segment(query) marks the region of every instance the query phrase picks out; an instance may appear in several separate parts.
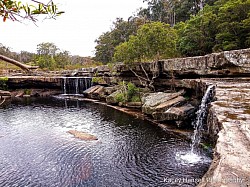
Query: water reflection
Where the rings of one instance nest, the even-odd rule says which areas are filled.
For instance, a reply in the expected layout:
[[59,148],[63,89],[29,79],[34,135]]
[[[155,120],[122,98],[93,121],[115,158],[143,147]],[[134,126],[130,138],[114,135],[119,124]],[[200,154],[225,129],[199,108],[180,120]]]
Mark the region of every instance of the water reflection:
[[[195,182],[168,185],[164,179],[169,178],[179,178],[183,177],[192,178],[200,178],[208,168],[209,162],[199,162],[195,164],[185,165],[175,157],[176,153],[181,152],[186,152],[190,150],[189,143],[179,137],[172,134],[168,134],[147,122],[139,120],[105,106],[79,101],[51,99],[36,99],[30,98],[29,102],[14,101],[4,109],[0,109],[0,121],[1,133],[0,144],[1,148],[0,153],[0,182],[1,186],[91,186],[98,186],[102,187],[111,186],[137,186],[196,186]],[[92,142],[87,142],[76,139],[71,135],[66,132],[72,129],[88,132],[98,137],[98,141]]]

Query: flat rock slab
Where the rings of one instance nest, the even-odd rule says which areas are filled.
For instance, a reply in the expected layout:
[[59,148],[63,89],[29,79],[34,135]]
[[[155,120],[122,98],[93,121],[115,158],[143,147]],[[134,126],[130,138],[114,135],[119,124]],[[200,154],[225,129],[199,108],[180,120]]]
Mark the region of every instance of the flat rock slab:
[[174,99],[179,96],[184,94],[186,92],[183,90],[178,92],[172,93],[167,93],[161,92],[145,94],[142,98],[142,109],[143,113],[152,115],[156,110],[157,105],[158,106],[161,105],[157,110],[160,110],[161,106],[163,108],[167,108],[163,105],[169,105],[165,103],[167,102]]
[[95,136],[88,133],[75,130],[70,130],[67,132],[73,135],[74,135],[75,138],[79,138],[77,139],[88,141],[97,140],[99,139]]

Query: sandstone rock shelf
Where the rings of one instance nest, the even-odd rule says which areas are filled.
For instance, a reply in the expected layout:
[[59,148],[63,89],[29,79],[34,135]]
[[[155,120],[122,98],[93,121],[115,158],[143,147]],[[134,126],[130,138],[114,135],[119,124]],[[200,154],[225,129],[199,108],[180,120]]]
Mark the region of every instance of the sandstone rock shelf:
[[210,133],[218,136],[217,142],[216,144],[213,162],[208,172],[203,178],[203,182],[199,185],[200,187],[207,186],[219,187],[220,186],[250,186],[250,79],[246,78],[242,79],[211,80],[202,80],[206,83],[217,85],[216,90],[216,101],[212,102],[207,121]]

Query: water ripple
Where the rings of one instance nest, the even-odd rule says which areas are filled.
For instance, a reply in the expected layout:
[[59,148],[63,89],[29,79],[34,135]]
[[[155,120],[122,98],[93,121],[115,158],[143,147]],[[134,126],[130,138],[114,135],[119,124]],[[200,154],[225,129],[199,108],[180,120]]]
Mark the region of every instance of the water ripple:
[[[201,177],[208,168],[209,162],[193,164],[182,164],[181,160],[176,159],[175,155],[179,152],[186,152],[189,148],[189,144],[183,140],[172,135],[167,134],[156,127],[146,122],[134,118],[106,107],[94,104],[82,102],[75,103],[74,101],[67,100],[67,106],[64,100],[52,99],[38,100],[29,101],[28,105],[18,102],[13,101],[10,106],[0,111],[0,124],[1,130],[0,147],[0,184],[5,187],[22,186],[32,187],[41,186],[56,187],[60,186],[75,187],[92,187],[96,186],[101,187],[111,186],[112,187],[129,186],[133,187],[156,186],[168,186],[163,179],[167,177],[193,177],[197,178]],[[99,141],[87,142],[79,140],[70,135],[67,131],[73,129],[87,132],[97,136]],[[182,184],[182,186],[196,186],[195,182],[188,184]],[[180,184],[174,184],[173,186],[180,186]]]

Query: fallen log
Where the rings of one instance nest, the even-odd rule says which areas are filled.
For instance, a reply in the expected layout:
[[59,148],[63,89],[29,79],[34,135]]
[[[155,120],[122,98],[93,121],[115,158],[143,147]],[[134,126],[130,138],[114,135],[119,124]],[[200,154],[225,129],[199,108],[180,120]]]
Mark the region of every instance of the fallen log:
[[21,68],[22,70],[29,71],[32,69],[36,69],[40,66],[31,66],[27,65],[15,60],[5,56],[1,55],[0,56],[0,60],[2,60],[15,65]]

